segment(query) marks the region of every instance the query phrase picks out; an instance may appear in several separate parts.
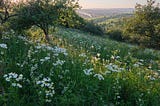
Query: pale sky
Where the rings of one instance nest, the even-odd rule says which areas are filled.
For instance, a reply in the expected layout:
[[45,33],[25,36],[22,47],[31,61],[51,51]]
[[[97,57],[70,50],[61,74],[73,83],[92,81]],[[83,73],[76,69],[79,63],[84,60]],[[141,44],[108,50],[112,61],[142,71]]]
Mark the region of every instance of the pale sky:
[[[136,3],[145,4],[147,0],[79,0],[80,6],[82,6],[82,8],[134,8],[136,4]],[[160,0],[156,0],[156,1],[160,3]]]

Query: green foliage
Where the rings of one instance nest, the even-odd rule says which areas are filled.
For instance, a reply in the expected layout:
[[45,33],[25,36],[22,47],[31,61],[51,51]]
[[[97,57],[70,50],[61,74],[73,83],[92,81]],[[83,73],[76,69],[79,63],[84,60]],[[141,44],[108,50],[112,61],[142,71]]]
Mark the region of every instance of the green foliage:
[[160,86],[159,74],[160,52],[149,49],[144,50],[133,46],[131,46],[106,39],[88,34],[83,32],[79,32],[67,29],[60,29],[55,33],[53,38],[54,46],[39,42],[40,36],[34,34],[38,33],[35,26],[35,30],[32,28],[32,33],[37,40],[32,42],[32,38],[27,39],[26,37],[18,36],[13,32],[5,35],[0,41],[0,71],[1,69],[0,78],[0,105],[32,105],[36,106],[53,105],[98,105],[112,105],[119,106],[130,105],[128,106],[143,105],[158,106],[160,103],[160,91],[159,84]]
[[[22,33],[19,35],[10,29],[1,35],[0,44],[0,105],[9,106],[15,105],[16,106],[46,106],[55,105],[60,106],[79,105],[98,106],[96,105],[108,106],[112,105],[117,106],[138,106],[136,105],[145,106],[159,106],[160,102],[160,61],[160,51],[156,51],[151,49],[142,49],[138,47],[125,44],[106,39],[101,37],[93,36],[90,34],[70,29],[58,28],[56,32],[48,29],[60,23],[66,27],[79,28],[93,33],[102,34],[100,27],[91,22],[83,22],[75,13],[71,7],[76,8],[77,4],[73,5],[71,4],[76,0],[58,0],[54,2],[47,0],[33,0],[35,1],[30,1],[25,4],[20,4],[17,10],[18,16],[12,19],[10,24],[15,31],[19,30],[30,29],[24,32],[29,34],[31,36],[21,36]],[[49,31],[55,36],[50,36],[51,38],[52,45],[41,41],[43,36],[39,36],[44,32],[47,36]],[[118,29],[117,31],[110,32],[114,39],[121,39],[120,33]],[[155,32],[159,37],[160,24],[155,24]],[[81,28],[79,22],[73,22],[68,19],[75,19],[83,23]],[[0,27],[0,30],[8,30],[4,27]],[[3,24],[8,26],[8,23]],[[67,6],[67,9],[63,8]],[[58,10],[59,14],[56,14]]]
[[147,3],[147,5],[143,5],[137,4],[135,10],[136,8],[135,12],[134,17],[127,22],[126,25],[124,29],[124,33],[126,37],[127,38],[134,42],[136,42],[140,44],[144,45],[148,47],[151,47],[159,49],[160,45],[159,43],[160,41],[159,31],[160,17],[160,10],[159,5],[155,6],[155,1],[153,0],[148,0]]
[[59,11],[59,24],[62,26],[64,26],[68,28],[72,28],[79,29],[83,26],[84,22],[84,19],[77,15],[77,13],[75,12],[76,11],[71,8],[61,8]]
[[[72,0],[70,2],[72,3],[69,3],[67,4],[73,4],[71,5],[67,5],[66,1],[62,2],[61,2],[57,5],[58,9],[58,12],[59,16],[58,21],[59,25],[63,26],[67,28],[73,28],[81,30],[92,33],[98,35],[103,35],[103,31],[101,27],[95,24],[84,19],[77,14],[75,10],[78,8],[79,8],[78,2],[73,3],[72,2]],[[66,5],[63,5],[64,4]]]
[[4,23],[2,24],[4,25],[0,25],[0,38],[2,38],[3,34],[6,33],[10,32],[11,28],[10,30],[10,26],[8,22],[6,22]]
[[107,34],[109,37],[110,38],[114,40],[121,41],[125,40],[123,38],[122,31],[120,30],[111,30],[107,32]]
[[101,36],[105,34],[102,32],[104,32],[102,28],[101,26],[100,28],[100,26],[96,24],[91,21],[86,21],[84,25],[83,25],[81,29],[84,31],[89,32],[93,34]]
[[9,21],[11,18],[16,16],[16,15],[13,11],[13,10],[16,5],[16,4],[12,2],[9,0],[0,0],[0,38],[2,38],[2,34],[4,33],[8,33],[6,32],[10,30],[9,25]]
[[106,36],[112,39],[119,41],[124,41],[123,30],[124,25],[127,19],[131,17],[133,15],[131,14],[123,14],[114,16],[107,17],[103,17],[92,19],[93,22],[97,24],[103,28],[103,32],[104,32]]
[[81,30],[87,32],[98,35],[102,36],[103,35],[103,31],[101,27],[90,21],[88,21],[82,18],[78,15],[77,14],[72,8],[61,8],[59,11],[59,23],[60,25],[65,27],[68,28],[72,28]]
[[62,26],[69,28],[74,28],[78,29],[79,28],[83,25],[84,21],[82,17],[81,19],[80,15],[79,17],[75,11],[78,7],[79,9],[79,5],[77,1],[71,0],[66,1],[68,0],[62,0],[62,1],[58,3],[57,8],[58,6],[58,23]]
[[0,25],[4,24],[6,22],[11,18],[17,15],[13,12],[14,7],[18,6],[15,4],[17,3],[12,2],[14,1],[6,0],[0,0]]
[[51,25],[55,25],[56,24],[57,14],[56,16],[57,12],[56,9],[54,5],[55,5],[55,1],[49,0],[44,0],[46,1],[40,0],[36,0],[32,1],[25,2],[22,4],[20,4],[20,8],[18,8],[16,12],[17,12],[18,16],[14,19],[12,21],[11,25],[13,29],[21,31],[22,30],[31,28],[32,26],[36,26],[40,28],[44,32],[46,40],[49,40],[48,34],[49,30],[49,26]]
[[73,27],[77,26],[78,28],[79,21],[76,17],[81,18],[79,16],[75,14],[74,9],[79,7],[77,1],[74,5],[75,0],[37,0],[29,0],[31,1],[24,2],[20,4],[16,11],[16,13],[19,15],[11,21],[11,27],[17,31],[23,31],[23,30],[31,28],[32,26],[36,26],[40,28],[44,32],[46,40],[50,41],[49,40],[49,35],[48,37],[49,31],[49,27],[52,26],[52,28],[59,24],[64,25],[69,27]]

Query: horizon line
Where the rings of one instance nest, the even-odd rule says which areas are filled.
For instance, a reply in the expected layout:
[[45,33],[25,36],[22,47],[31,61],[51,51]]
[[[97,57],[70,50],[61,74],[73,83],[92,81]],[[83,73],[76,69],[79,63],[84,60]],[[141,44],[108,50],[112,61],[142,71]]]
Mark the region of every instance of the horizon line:
[[111,8],[79,8],[82,9],[134,9],[136,8],[128,7],[115,7]]

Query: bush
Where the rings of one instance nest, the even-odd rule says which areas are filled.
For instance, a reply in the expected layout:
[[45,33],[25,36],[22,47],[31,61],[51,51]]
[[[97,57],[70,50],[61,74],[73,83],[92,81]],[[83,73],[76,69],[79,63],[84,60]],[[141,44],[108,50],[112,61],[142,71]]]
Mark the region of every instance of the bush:
[[92,22],[86,22],[84,26],[82,26],[82,30],[88,32],[98,35],[102,36],[104,34],[103,29],[99,26],[95,24]]
[[122,36],[122,31],[118,30],[112,30],[107,33],[109,36],[109,38],[119,41],[123,41],[123,36],[122,38],[123,34]]
[[0,23],[0,38],[2,38],[2,36],[5,32],[9,32],[10,28],[9,30],[9,23],[7,22],[2,25]]

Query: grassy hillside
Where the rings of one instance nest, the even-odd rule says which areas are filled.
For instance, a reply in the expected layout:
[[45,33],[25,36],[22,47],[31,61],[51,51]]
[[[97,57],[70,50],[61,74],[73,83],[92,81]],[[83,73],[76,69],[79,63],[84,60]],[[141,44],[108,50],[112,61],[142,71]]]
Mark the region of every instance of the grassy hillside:
[[134,9],[132,8],[111,8],[109,9],[83,9],[77,10],[78,14],[84,18],[95,18],[103,16],[110,17],[111,16],[115,16],[123,14],[129,14],[133,13]]
[[39,30],[30,30],[30,37],[23,37],[14,33],[15,32],[6,33],[0,41],[0,81],[0,105],[15,106],[39,106],[56,105],[60,106],[67,105],[79,105],[108,106],[112,105],[119,106],[159,106],[160,102],[160,64],[160,51],[156,51],[154,50],[141,48],[123,43],[121,43],[95,36],[91,36],[90,34],[75,30],[59,28],[51,35],[51,45],[42,41],[42,37]]
[[126,13],[128,14],[123,14],[112,16],[108,16],[110,17],[103,16],[96,18],[91,18],[87,20],[91,21],[96,24],[100,26],[101,26],[102,30],[103,28],[105,33],[106,33],[112,30],[122,30],[125,23],[127,19],[128,19],[134,15],[132,14]]

